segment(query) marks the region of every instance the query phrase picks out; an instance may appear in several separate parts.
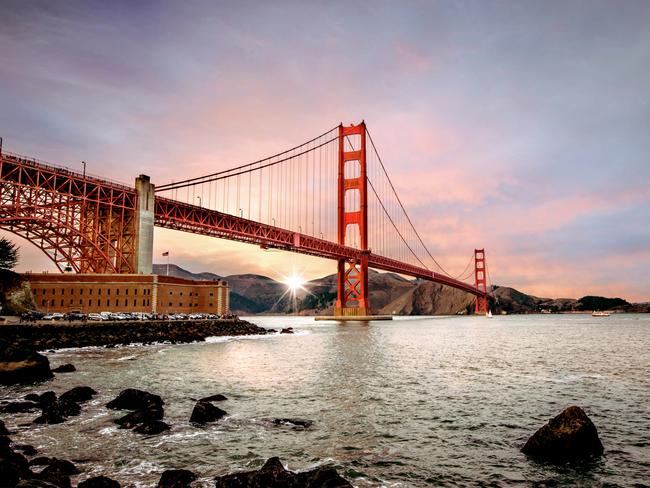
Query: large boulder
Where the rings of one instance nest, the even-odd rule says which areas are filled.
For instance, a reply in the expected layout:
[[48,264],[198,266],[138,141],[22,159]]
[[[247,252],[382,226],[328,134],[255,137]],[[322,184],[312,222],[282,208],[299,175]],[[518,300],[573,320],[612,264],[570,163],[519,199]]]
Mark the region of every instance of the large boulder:
[[583,410],[576,406],[570,406],[539,429],[526,443],[522,449],[523,453],[534,458],[554,462],[563,462],[588,458],[601,455],[604,449],[599,437],[595,426]]
[[110,409],[135,410],[143,410],[155,406],[163,408],[164,402],[160,396],[141,390],[131,388],[123,390],[114,400],[112,400],[105,406]]
[[271,488],[352,488],[351,484],[339,475],[334,468],[320,467],[313,470],[300,473],[291,472],[285,469],[278,457],[274,457],[269,459],[259,471],[250,471],[231,474],[215,478],[215,488],[249,487],[254,488],[260,487]]
[[78,488],[120,488],[120,484],[116,481],[110,478],[103,476],[96,476],[80,482],[78,485]]
[[5,384],[30,383],[47,380],[53,377],[50,367],[48,358],[38,353],[31,347],[22,343],[10,342],[0,338],[0,384]]
[[0,422],[0,435],[9,435],[10,433],[1,419]]
[[190,483],[197,479],[197,476],[191,471],[183,469],[176,469],[172,470],[168,470],[164,471],[158,483],[157,488],[190,488]]
[[225,411],[213,405],[209,402],[199,400],[195,405],[191,414],[190,422],[198,424],[204,424],[218,420],[228,414]]

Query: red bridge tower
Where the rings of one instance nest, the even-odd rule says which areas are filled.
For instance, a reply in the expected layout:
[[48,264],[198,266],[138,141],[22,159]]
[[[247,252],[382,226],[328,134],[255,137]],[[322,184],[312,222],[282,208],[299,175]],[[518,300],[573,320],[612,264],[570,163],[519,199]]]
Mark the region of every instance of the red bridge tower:
[[[362,253],[360,259],[338,259],[338,268],[337,297],[335,312],[335,316],[366,316],[371,314],[370,310],[368,288],[368,257],[370,252],[368,248],[368,240],[366,143],[366,130],[365,122],[347,127],[339,126],[338,201],[338,243],[346,246],[346,234],[349,227],[356,225],[359,233],[360,249]],[[359,205],[358,209],[347,209],[346,204],[355,207],[357,201]],[[350,149],[346,151],[346,140]]]

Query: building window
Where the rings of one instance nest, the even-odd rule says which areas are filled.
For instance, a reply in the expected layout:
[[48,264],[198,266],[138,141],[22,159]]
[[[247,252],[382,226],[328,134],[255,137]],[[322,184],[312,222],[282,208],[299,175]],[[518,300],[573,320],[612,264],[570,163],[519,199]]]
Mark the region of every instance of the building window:
[[81,297],[83,294],[83,288],[79,290],[79,293]]
[[90,299],[88,299],[88,306],[91,307],[92,305],[92,300]]
[[79,305],[82,306],[83,305],[82,301],[84,300],[80,299],[79,301]]
[[125,293],[128,297],[129,292],[128,288],[126,290],[125,288]]
[[65,290],[63,287],[61,290],[61,295],[64,295],[65,294]]
[[142,300],[142,305],[145,306],[145,299]]
[[174,294],[173,293],[171,290],[169,293],[170,296]]
[[183,292],[181,290],[180,295],[181,296],[183,296]]
[[73,300],[71,297],[70,301],[70,305],[73,305]]
[[101,305],[101,301],[99,298],[97,301],[97,306],[100,307]]
[[51,306],[54,307],[54,299],[51,299]]
[[119,306],[119,299],[116,299],[116,306],[120,307]]
[[46,300],[44,299],[42,299],[42,306],[45,306],[46,304]]
[[110,288],[108,289],[107,290],[107,295],[109,295],[110,297],[111,292]]
[[210,296],[212,297],[214,295],[213,292],[210,292],[209,295]]
[[134,294],[137,295],[138,293],[138,289],[136,289],[138,288],[134,289]]
[[107,299],[107,306],[110,306],[110,299]]
[[210,302],[209,307],[213,307],[213,303],[211,303]]
[[52,295],[56,294],[55,293],[55,289],[53,287],[52,291]]
[[119,295],[119,289],[116,289],[116,295]]
[[101,296],[101,293],[102,289],[100,289],[102,288],[98,289],[98,296]]
[[172,302],[169,302],[168,306],[171,307],[172,306]]
[[92,295],[93,291],[92,289],[89,289],[89,295],[93,296]]
[[136,299],[134,299],[133,302],[133,306],[136,306]]
[[60,305],[63,306],[64,305],[64,301],[62,298],[61,301]]

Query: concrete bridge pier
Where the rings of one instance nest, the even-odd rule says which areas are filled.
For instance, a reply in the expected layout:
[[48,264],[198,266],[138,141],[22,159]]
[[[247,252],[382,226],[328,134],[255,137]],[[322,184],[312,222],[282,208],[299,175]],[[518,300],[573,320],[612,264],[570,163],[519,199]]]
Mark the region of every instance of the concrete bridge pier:
[[135,229],[136,227],[135,252],[135,269],[137,274],[152,274],[153,270],[153,242],[154,220],[154,186],[150,181],[150,177],[146,175],[139,175],[135,181],[135,186],[137,197],[136,204]]

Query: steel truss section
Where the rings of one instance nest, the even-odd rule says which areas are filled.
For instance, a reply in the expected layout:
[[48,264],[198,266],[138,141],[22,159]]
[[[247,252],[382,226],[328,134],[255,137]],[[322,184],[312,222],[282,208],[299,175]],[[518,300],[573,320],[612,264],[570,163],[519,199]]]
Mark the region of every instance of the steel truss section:
[[71,270],[81,273],[134,273],[135,247],[135,212],[136,194],[134,189],[96,178],[90,177],[61,168],[40,163],[13,154],[3,153],[0,157],[0,227],[32,242],[46,253],[61,271]]

